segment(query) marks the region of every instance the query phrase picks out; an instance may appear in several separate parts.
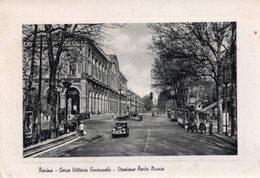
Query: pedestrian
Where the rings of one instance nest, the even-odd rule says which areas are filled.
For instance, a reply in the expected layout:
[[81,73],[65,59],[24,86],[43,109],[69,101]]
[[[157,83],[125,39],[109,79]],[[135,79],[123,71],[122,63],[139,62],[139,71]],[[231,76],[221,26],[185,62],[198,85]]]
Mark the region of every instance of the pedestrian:
[[75,115],[75,119],[77,122],[77,127],[79,130],[79,126],[81,122],[79,116],[77,115]]
[[209,136],[212,136],[213,135],[212,128],[213,130],[213,125],[212,121],[210,121],[209,126]]
[[194,128],[196,131],[197,132],[198,132],[198,128],[196,123],[194,123]]
[[201,121],[199,125],[199,129],[202,135],[203,132],[207,133],[206,132],[206,126],[204,121],[205,120]]
[[195,123],[190,120],[188,123],[188,125],[187,132],[191,131],[193,134],[193,132],[196,128],[195,127]]
[[81,121],[79,127],[79,135],[82,136],[84,135],[84,125]]

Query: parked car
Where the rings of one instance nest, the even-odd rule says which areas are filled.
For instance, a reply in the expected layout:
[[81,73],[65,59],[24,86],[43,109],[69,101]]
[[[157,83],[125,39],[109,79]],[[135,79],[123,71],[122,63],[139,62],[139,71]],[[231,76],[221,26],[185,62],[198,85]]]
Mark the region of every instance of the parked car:
[[80,113],[78,117],[79,121],[80,120],[90,119],[90,113]]
[[142,121],[143,120],[143,116],[142,115],[138,115],[133,119],[136,121]]
[[127,125],[127,122],[117,122],[115,125],[115,127],[112,131],[112,137],[123,136],[128,136],[129,134],[129,129]]

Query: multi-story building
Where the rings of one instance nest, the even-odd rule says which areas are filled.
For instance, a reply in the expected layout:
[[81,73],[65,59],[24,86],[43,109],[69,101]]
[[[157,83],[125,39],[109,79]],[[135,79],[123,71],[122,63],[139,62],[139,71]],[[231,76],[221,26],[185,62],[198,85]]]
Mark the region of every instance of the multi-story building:
[[[72,41],[66,42],[66,48],[70,50],[70,55],[64,56],[62,68],[66,72],[59,77],[60,84],[69,83],[69,87],[65,88],[61,88],[60,93],[59,101],[61,109],[66,109],[67,115],[71,114],[88,113],[94,114],[109,113],[116,113],[123,116],[127,115],[131,112],[138,112],[142,111],[144,105],[138,95],[128,89],[126,76],[119,69],[118,57],[113,54],[107,54],[91,40],[87,40],[85,44]],[[47,95],[49,86],[48,81],[48,72],[43,77],[43,95]]]

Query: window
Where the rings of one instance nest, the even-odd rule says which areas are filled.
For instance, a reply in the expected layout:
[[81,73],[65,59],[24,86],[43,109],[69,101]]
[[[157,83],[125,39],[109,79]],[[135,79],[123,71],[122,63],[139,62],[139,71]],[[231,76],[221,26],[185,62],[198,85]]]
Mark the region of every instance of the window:
[[78,65],[78,73],[81,73],[81,62],[79,62]]
[[90,57],[91,53],[91,49],[89,47],[88,49],[88,57]]
[[70,65],[70,73],[71,75],[75,75],[76,73],[76,66],[75,62],[71,62]]

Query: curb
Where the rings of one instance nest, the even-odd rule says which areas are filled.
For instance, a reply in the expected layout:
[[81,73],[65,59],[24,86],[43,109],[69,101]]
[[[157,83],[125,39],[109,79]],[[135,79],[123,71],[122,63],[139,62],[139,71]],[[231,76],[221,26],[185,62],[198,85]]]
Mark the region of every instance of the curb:
[[69,138],[79,133],[76,132],[67,137],[61,138],[56,138],[56,139],[51,141],[48,143],[37,146],[30,148],[24,148],[24,151],[22,152],[28,152],[28,151],[36,149],[44,146],[48,144],[53,144],[51,143],[57,142],[64,139]]
[[[97,135],[91,138],[87,139],[88,144],[89,143],[96,139],[100,138],[102,135],[100,134]],[[57,156],[57,157],[61,157],[69,152],[64,152],[66,153],[63,153]],[[76,149],[77,149],[82,146],[82,145],[78,147],[69,151],[70,152]]]
[[237,147],[237,143],[234,143],[228,140],[221,137],[221,136],[214,134],[214,136],[232,145]]
[[[68,141],[72,140],[78,136],[78,133],[75,133],[67,137],[59,139],[60,140],[54,140],[46,144],[42,145],[32,148],[29,149],[24,151],[23,153],[23,157],[26,158],[30,156],[46,150],[51,148],[62,144]],[[56,144],[54,143],[59,142]],[[40,148],[43,147],[42,149]],[[49,146],[46,146],[47,145]],[[44,147],[45,146],[47,147]],[[33,151],[34,150],[36,151]]]
[[[41,145],[37,147],[28,149],[29,150],[24,151],[23,156],[23,158],[26,158],[41,152],[52,148],[60,145],[65,143],[66,142],[70,141],[78,137],[78,133],[77,132],[67,137],[59,139],[60,140],[53,140],[53,141],[43,145]],[[96,136],[91,137],[86,140],[89,142],[91,142],[96,139],[101,137],[102,135],[96,130],[94,130],[98,133],[94,135]],[[59,142],[57,143],[55,145],[55,142]],[[41,148],[43,149],[40,148],[43,147],[45,148]],[[43,146],[47,146],[45,147]]]

